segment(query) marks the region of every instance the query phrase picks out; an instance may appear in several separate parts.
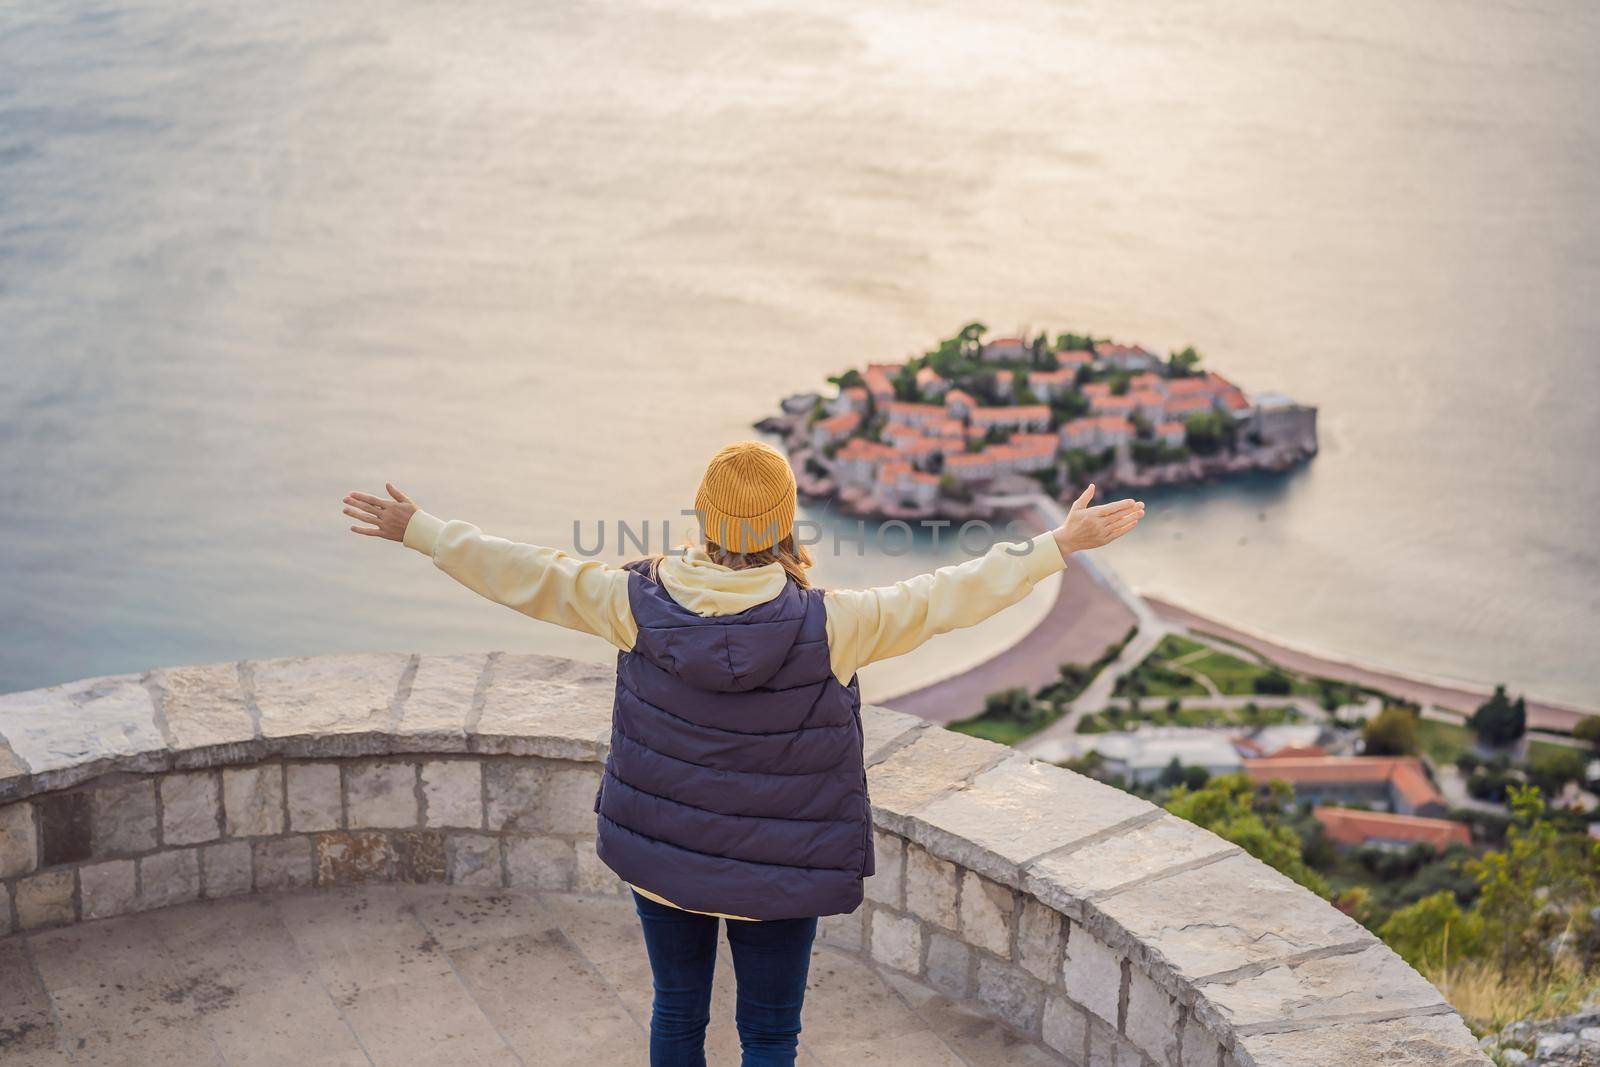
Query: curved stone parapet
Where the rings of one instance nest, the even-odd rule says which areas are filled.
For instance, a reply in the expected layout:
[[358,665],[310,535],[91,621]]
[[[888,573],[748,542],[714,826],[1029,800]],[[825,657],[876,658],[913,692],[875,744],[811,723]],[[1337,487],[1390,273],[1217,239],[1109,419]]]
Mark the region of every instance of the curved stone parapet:
[[[251,891],[389,880],[626,892],[594,854],[594,796],[609,741],[613,671],[608,667],[539,655],[340,655],[169,668],[0,696],[0,934]],[[862,710],[878,860],[861,909],[822,920],[821,937],[986,1009],[1079,1066],[1310,1067],[1357,1063],[1453,1065],[1489,1062],[1441,994],[1359,924],[1227,842],[1138,798],[1011,750],[881,708]]]

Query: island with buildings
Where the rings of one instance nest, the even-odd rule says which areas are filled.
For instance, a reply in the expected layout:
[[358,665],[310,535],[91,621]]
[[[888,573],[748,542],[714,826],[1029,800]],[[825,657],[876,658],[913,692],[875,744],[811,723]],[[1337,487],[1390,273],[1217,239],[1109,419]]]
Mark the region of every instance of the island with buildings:
[[1183,483],[1244,471],[1289,469],[1316,454],[1316,409],[1275,393],[1253,396],[1202,363],[1192,347],[1162,358],[1142,347],[1068,333],[984,340],[985,326],[973,322],[926,354],[897,363],[871,363],[830,379],[838,388],[832,398],[809,392],[785,398],[780,414],[758,421],[757,428],[783,437],[803,496],[833,501],[852,514],[888,518],[978,518],[991,512],[984,497],[1044,490],[1057,500],[1093,480],[1103,490]]

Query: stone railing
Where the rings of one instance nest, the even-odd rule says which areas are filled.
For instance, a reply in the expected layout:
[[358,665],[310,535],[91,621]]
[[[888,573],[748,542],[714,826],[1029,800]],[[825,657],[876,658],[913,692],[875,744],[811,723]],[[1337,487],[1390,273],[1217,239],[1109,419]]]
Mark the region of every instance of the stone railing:
[[[611,669],[547,656],[496,654],[463,656],[347,655],[172,668],[0,696],[0,934],[253,891],[389,880],[625,892],[594,852],[594,796],[610,733]],[[1208,1067],[1487,1063],[1470,1034],[1436,990],[1354,921],[1223,840],[1132,796],[1019,753],[880,708],[863,709],[878,866],[857,912],[823,920],[821,937],[967,1000],[1081,1065]]]

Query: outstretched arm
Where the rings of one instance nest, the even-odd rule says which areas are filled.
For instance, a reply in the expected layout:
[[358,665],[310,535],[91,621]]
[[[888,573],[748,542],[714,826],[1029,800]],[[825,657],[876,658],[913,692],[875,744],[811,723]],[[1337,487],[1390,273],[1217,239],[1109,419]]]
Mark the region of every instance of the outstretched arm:
[[553,548],[520,543],[485,534],[474,525],[460,520],[445,521],[421,509],[391,483],[385,483],[392,500],[354,491],[344,498],[344,513],[369,525],[349,527],[353,533],[399,542],[431,558],[437,567],[478,594],[531,617],[602,637],[624,650],[632,648],[638,631],[628,604],[627,573],[597,560],[580,559]]
[[1063,569],[1070,553],[1102,546],[1130,532],[1143,515],[1145,505],[1132,499],[1091,507],[1095,487],[1091,484],[1072,506],[1062,526],[1034,537],[1023,553],[1017,545],[995,545],[983,556],[883,587],[827,593],[828,636],[833,674],[844,683],[862,666],[913,651],[933,636],[975,624],[1019,601],[1042,579]]

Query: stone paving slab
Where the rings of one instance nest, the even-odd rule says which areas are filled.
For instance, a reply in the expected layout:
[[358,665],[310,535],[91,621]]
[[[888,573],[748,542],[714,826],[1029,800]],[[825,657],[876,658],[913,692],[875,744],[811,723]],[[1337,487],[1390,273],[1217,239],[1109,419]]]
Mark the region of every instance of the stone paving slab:
[[[377,885],[254,896],[189,904],[0,940],[0,1061],[8,1067],[55,1067],[60,1064],[153,1065],[436,1065],[479,1064],[551,1067],[645,1064],[652,981],[631,898],[434,886]],[[1067,1061],[1015,1034],[982,1011],[818,941],[812,959],[800,1061],[813,1067],[908,1064],[954,1067],[1073,1067]],[[711,1064],[738,1062],[731,960],[722,940],[707,1047]]]

